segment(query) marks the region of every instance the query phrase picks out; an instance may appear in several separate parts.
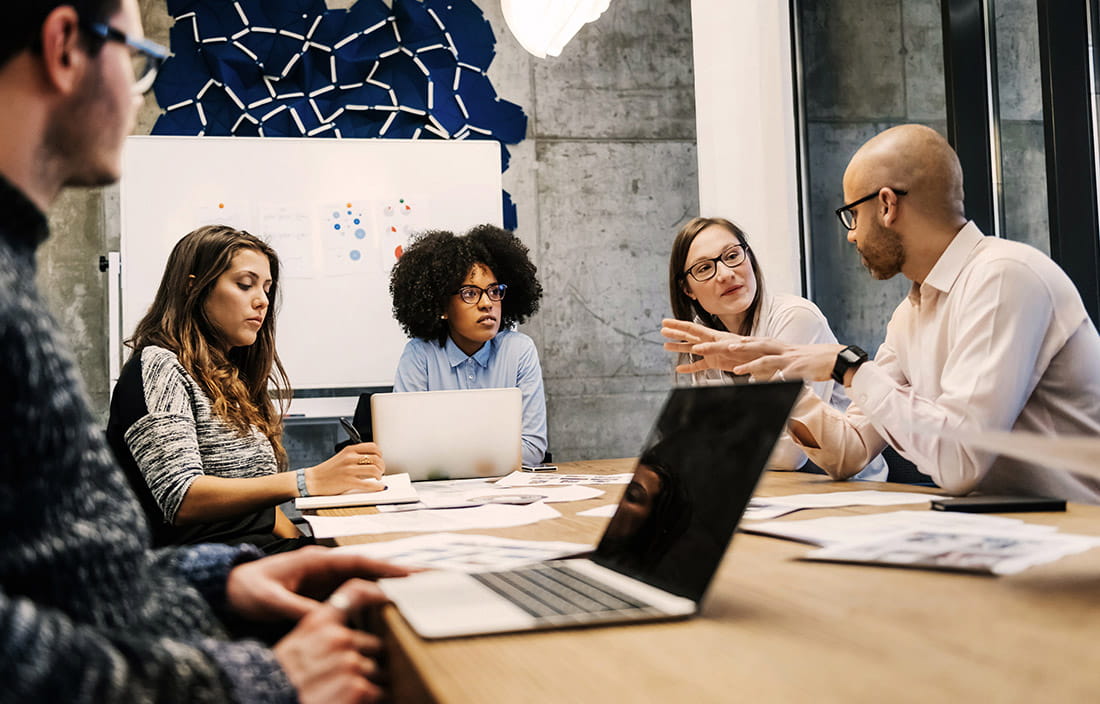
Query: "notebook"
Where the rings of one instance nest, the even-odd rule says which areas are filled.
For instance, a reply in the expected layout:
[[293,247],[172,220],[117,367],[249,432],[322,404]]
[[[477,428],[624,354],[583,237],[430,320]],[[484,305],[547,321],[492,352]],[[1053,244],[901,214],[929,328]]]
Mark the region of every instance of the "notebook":
[[372,394],[370,400],[374,442],[380,447],[386,464],[386,473],[408,473],[412,481],[500,476],[520,469],[522,446],[522,398],[519,388],[460,390]]
[[770,452],[801,389],[800,381],[678,388],[669,395],[635,467],[633,477],[591,558],[574,558],[508,570],[471,574],[441,571],[420,572],[405,578],[379,580],[379,585],[415,631],[424,638],[440,638],[610,623],[687,618],[697,611],[751,497]]
[[380,490],[373,492],[361,492],[304,497],[295,498],[295,507],[299,510],[335,508],[341,507],[381,505],[418,502],[419,497],[407,474],[387,474],[380,480],[375,480],[380,482]]

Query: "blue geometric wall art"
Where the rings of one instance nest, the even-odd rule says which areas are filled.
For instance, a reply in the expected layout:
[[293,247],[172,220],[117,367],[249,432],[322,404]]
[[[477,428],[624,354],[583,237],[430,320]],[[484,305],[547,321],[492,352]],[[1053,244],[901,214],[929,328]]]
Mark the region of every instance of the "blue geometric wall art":
[[[381,0],[359,0],[348,9],[328,9],[323,0],[167,0],[168,12],[176,19],[170,33],[172,55],[164,64],[153,87],[156,98],[163,111],[151,133],[157,135],[437,139],[487,139],[501,143],[502,171],[508,167],[507,144],[519,143],[526,134],[527,117],[520,106],[499,98],[486,73],[495,55],[495,37],[488,21],[472,0],[394,0],[390,8]],[[504,227],[516,229],[516,208],[505,191]]]

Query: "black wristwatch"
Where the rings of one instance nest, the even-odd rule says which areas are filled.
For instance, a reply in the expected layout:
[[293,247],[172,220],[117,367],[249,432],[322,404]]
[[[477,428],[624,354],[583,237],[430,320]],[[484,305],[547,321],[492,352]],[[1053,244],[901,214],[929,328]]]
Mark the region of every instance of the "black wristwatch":
[[832,373],[832,378],[838,383],[843,385],[845,376],[848,370],[857,368],[868,360],[868,354],[856,345],[849,345],[839,352],[836,358]]

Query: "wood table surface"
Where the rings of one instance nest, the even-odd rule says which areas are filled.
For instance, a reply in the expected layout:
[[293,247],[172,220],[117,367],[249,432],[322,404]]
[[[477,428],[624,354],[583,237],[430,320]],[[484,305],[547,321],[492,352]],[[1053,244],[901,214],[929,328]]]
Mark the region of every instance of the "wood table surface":
[[[696,618],[683,621],[427,641],[415,635],[391,605],[382,614],[395,702],[493,703],[498,702],[946,702],[1100,702],[1100,552],[1097,548],[1010,576],[994,577],[911,569],[809,562],[796,559],[813,548],[790,541],[737,533]],[[554,505],[564,517],[527,526],[472,532],[516,538],[595,543],[609,519],[575,516],[580,511],[617,501],[625,486],[613,485],[598,499]],[[756,492],[762,496],[869,488],[942,494],[936,489],[894,484],[836,483],[823,476],[794,472],[767,472]],[[1066,512],[1015,514],[1026,521],[1058,526],[1063,532],[1100,536],[1100,506],[1069,504]],[[561,473],[612,473],[632,471],[633,459],[561,463]],[[793,519],[929,508],[914,504],[896,507],[856,507],[802,511],[787,517]],[[339,538],[339,544],[393,540],[409,533]],[[366,509],[333,509],[324,515],[345,515]]]

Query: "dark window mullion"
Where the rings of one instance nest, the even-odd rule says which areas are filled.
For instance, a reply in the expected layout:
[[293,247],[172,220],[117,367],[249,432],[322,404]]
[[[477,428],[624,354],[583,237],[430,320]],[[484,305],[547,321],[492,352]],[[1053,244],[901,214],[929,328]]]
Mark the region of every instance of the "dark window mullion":
[[997,124],[996,75],[989,59],[993,52],[992,33],[988,31],[986,0],[942,0],[941,9],[942,17],[948,140],[956,151],[961,162],[965,187],[965,204],[967,216],[987,235],[998,235],[999,189],[995,189],[993,174],[1000,172],[994,157],[997,145],[993,125]]
[[1092,100],[1089,67],[1089,24],[1085,1],[1092,2],[1092,23],[1096,22],[1097,0],[1037,0],[1042,84],[1051,256],[1065,270],[1080,292],[1092,320],[1097,323],[1100,312],[1100,227],[1098,223]]

